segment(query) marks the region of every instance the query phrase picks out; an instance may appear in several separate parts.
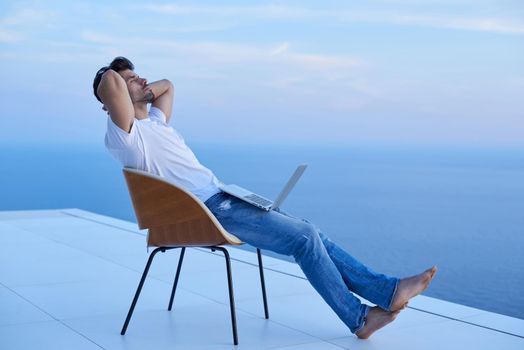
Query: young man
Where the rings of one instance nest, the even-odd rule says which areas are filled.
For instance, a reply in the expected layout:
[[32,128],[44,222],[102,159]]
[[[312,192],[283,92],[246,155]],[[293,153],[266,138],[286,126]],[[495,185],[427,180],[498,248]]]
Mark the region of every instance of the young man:
[[[353,333],[364,339],[394,320],[410,299],[425,290],[436,273],[436,266],[409,278],[400,279],[379,274],[366,267],[334,243],[315,226],[306,220],[297,218],[278,210],[265,212],[218,189],[218,180],[212,171],[201,165],[180,134],[168,124],[171,117],[174,92],[173,84],[166,79],[150,83],[136,74],[132,63],[124,57],[118,57],[97,72],[93,85],[95,95],[109,115],[105,142],[108,149],[122,165],[154,173],[193,193],[208,207],[225,229],[247,243],[259,248],[293,256],[312,285]],[[361,303],[353,292],[377,305],[373,307]],[[151,109],[146,109],[151,102]]]

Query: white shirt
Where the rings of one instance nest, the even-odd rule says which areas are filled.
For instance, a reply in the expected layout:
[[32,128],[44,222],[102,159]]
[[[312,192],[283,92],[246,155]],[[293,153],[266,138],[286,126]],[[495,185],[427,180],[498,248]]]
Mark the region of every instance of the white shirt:
[[194,194],[203,202],[218,192],[218,180],[212,171],[200,164],[196,157],[186,144],[182,136],[174,129],[167,124],[165,115],[161,110],[155,107],[151,107],[147,119],[135,119],[129,133],[119,128],[109,117],[105,139],[106,147],[115,158],[124,166],[146,171],[160,176]]

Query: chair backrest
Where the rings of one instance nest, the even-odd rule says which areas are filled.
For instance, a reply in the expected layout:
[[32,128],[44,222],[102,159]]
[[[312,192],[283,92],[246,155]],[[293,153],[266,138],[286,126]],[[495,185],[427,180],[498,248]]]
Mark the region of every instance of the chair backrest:
[[208,246],[226,244],[238,245],[243,244],[238,238],[226,231],[205,205],[193,194],[169,182],[158,176],[139,170],[124,167],[124,174],[140,230],[148,228],[148,246]]

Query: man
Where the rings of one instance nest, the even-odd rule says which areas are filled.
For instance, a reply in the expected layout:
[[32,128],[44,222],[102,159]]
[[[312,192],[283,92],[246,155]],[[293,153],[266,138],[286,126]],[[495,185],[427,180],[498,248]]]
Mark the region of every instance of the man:
[[[139,169],[156,174],[195,194],[212,212],[225,229],[247,243],[259,248],[293,256],[312,285],[353,333],[365,340],[376,331],[394,320],[410,299],[425,290],[436,273],[435,266],[415,276],[399,279],[374,272],[355,259],[328,238],[315,226],[303,219],[299,219],[279,210],[265,212],[218,189],[218,180],[212,171],[201,165],[180,134],[168,124],[171,118],[174,90],[172,83],[165,79],[151,83],[135,74],[133,64],[125,57],[118,57],[97,72],[93,85],[94,93],[109,115],[105,143],[111,154],[125,166]],[[361,303],[352,293],[358,294],[376,305],[372,307]]]

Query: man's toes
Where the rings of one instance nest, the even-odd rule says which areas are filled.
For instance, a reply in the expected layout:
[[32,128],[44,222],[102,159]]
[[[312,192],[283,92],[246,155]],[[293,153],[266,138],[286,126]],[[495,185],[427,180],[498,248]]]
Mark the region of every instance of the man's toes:
[[437,271],[437,268],[438,267],[434,266],[433,267],[429,269],[429,270],[431,277],[433,277]]
[[429,270],[429,274],[428,278],[429,280],[428,282],[432,280],[435,275],[437,271],[436,267],[435,266],[433,267]]

